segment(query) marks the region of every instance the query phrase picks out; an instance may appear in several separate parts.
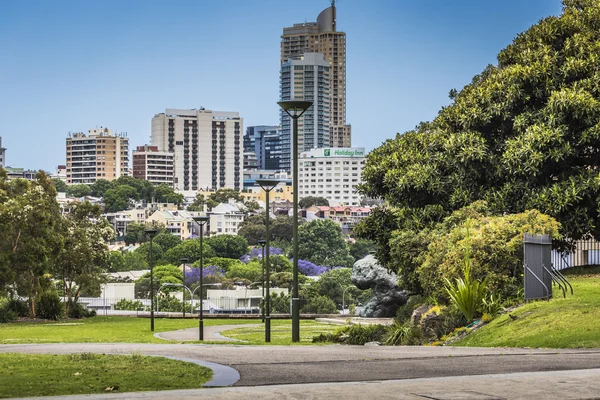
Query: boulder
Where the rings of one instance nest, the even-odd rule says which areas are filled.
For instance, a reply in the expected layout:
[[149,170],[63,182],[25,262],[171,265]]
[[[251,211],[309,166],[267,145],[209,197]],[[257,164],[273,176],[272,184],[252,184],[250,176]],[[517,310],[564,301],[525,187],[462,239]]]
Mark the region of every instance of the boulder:
[[397,275],[388,271],[387,269],[380,265],[376,258],[372,255],[368,255],[354,264],[351,277],[352,281],[359,289],[364,290],[372,289],[373,296],[365,306],[360,315],[363,317],[374,317],[378,318],[387,317],[394,317],[398,308],[402,305],[406,304],[408,297],[408,293],[397,286]]

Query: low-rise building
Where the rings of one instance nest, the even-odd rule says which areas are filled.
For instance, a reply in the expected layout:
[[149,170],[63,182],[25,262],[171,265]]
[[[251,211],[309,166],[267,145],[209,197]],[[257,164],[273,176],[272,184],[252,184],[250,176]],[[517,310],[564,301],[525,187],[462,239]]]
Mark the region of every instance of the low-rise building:
[[197,230],[197,225],[192,218],[198,214],[182,210],[170,211],[172,210],[163,210],[161,211],[155,211],[151,216],[147,218],[146,223],[150,224],[157,223],[164,225],[167,230],[172,234],[178,236],[183,240],[184,240],[193,236]]
[[342,229],[344,233],[350,232],[358,223],[371,214],[371,207],[341,206],[337,206],[333,207],[329,206],[312,206],[305,210],[305,218],[310,214],[314,214],[314,218],[306,218],[310,219],[318,218],[323,219],[330,219],[338,224]]
[[206,214],[210,217],[209,226],[209,230],[210,234],[220,235],[223,234],[237,235],[239,225],[244,221],[244,214],[236,205],[228,203],[221,203]]

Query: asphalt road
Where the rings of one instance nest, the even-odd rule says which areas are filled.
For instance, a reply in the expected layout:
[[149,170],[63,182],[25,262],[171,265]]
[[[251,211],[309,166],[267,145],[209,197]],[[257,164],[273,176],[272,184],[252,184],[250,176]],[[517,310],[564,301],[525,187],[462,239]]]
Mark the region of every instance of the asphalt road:
[[600,349],[582,350],[495,349],[477,348],[443,347],[315,346],[255,346],[233,345],[141,344],[91,344],[78,344],[0,345],[0,352],[39,353],[51,353],[60,354],[81,352],[162,355],[212,362],[232,367],[240,373],[240,379],[234,386],[260,386],[267,385],[336,382],[352,382],[390,380],[402,380],[418,378],[431,378],[524,372],[580,370],[600,368]]

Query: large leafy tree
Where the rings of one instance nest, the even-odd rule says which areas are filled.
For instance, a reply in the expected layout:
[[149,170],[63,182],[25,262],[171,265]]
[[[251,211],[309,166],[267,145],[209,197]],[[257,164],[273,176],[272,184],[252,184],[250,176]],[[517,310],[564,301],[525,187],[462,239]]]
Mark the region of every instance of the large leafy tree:
[[236,235],[216,235],[206,239],[206,243],[214,250],[216,257],[238,259],[248,252],[248,242],[244,237]]
[[87,202],[71,203],[71,211],[63,220],[61,232],[64,236],[64,245],[57,260],[54,265],[53,271],[55,278],[62,281],[66,301],[67,313],[71,304],[76,302],[82,291],[89,293],[98,292],[103,279],[102,275],[109,263],[109,257],[108,242],[113,238],[115,233],[107,219],[101,217],[101,207]]
[[5,171],[0,168],[0,238],[0,291],[16,290],[18,294],[29,298],[31,316],[36,316],[35,302],[42,288],[43,276],[49,272],[52,264],[62,249],[63,243],[63,236],[59,234],[62,220],[59,206],[56,200],[56,190],[54,184],[44,172],[37,173],[35,180],[30,182],[23,179],[9,180]]
[[416,129],[389,140],[369,154],[363,174],[364,183],[359,190],[367,196],[386,200],[386,205],[379,208],[356,229],[357,234],[378,242],[378,258],[387,266],[390,260],[390,237],[395,228],[409,236],[440,221],[452,212],[479,200],[486,200],[492,214],[517,213],[530,209],[536,209],[557,219],[562,225],[563,236],[571,241],[588,236],[600,237],[600,28],[600,3],[595,0],[564,0],[563,15],[546,18],[520,35],[498,55],[498,65],[488,67],[459,92],[451,91],[452,105],[443,108],[433,122],[420,124]]
[[300,259],[307,260],[319,265],[328,266],[340,266],[351,267],[354,261],[352,257],[349,253],[349,247],[345,240],[340,226],[328,219],[322,220],[314,220],[300,226],[298,230],[298,239],[299,243],[298,250],[298,255]]

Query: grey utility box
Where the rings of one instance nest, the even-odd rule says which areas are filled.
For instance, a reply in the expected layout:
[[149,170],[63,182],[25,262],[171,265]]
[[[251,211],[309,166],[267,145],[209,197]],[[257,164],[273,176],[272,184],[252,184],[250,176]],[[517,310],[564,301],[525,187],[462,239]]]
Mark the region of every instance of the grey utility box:
[[551,268],[552,238],[548,235],[537,235],[525,234],[524,239],[524,296],[525,300],[540,299],[548,299],[552,297],[552,277],[549,272]]

